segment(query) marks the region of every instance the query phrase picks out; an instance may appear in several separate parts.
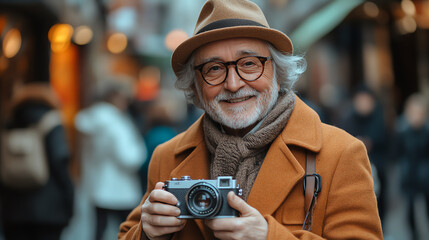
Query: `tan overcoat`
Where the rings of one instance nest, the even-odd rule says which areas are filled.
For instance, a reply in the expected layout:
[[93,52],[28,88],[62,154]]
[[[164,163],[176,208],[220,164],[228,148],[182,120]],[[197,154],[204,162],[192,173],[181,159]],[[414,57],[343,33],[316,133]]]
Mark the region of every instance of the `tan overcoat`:
[[[366,151],[363,143],[342,130],[322,123],[317,114],[296,96],[296,105],[286,127],[274,141],[268,152],[248,198],[247,203],[257,209],[266,219],[269,227],[267,239],[342,239],[382,239],[382,231],[377,209],[370,166]],[[174,177],[178,178],[187,175],[194,179],[209,179],[209,168],[208,153],[205,145],[201,118],[187,130],[170,141],[158,147],[155,151],[149,167],[148,191],[141,201],[144,201],[157,182],[163,182]],[[316,172],[321,175],[323,186],[318,198],[313,220],[313,226],[311,232],[301,230],[305,215],[304,205],[303,178],[305,174],[305,151],[312,151],[317,153]],[[176,233],[173,239],[182,239],[189,240],[214,239],[210,231],[201,220],[188,220],[184,229],[180,232]],[[119,239],[140,239],[142,232],[140,218],[141,206],[137,206],[120,228]]]

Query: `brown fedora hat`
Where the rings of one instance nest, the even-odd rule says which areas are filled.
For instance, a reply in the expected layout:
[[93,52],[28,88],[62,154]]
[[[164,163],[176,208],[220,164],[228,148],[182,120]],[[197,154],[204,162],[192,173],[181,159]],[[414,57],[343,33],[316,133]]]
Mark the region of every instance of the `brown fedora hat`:
[[245,0],[208,0],[203,7],[201,11],[192,37],[188,39],[178,46],[173,53],[171,61],[172,67],[176,75],[177,75],[194,50],[210,42],[232,38],[255,38],[269,42],[274,45],[277,49],[286,53],[293,53],[293,47],[289,38],[283,33],[277,30],[270,28],[268,23],[262,11],[255,3]]

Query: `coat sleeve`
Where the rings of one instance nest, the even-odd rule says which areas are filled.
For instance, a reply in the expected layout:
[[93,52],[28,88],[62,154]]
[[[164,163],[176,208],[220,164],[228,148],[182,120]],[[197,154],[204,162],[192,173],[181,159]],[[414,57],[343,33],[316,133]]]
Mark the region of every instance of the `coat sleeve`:
[[282,239],[343,239],[383,239],[382,234],[381,225],[376,204],[376,200],[373,188],[373,183],[370,166],[364,145],[359,141],[354,141],[343,152],[335,168],[329,186],[322,186],[327,189],[327,195],[326,208],[324,211],[324,216],[316,216],[321,211],[315,210],[315,218],[321,218],[323,222],[321,231],[323,236],[319,236],[309,231],[299,230],[292,231],[277,221],[273,216],[269,215],[265,216],[269,226],[267,240]]
[[156,149],[150,162],[149,167],[148,183],[147,190],[140,203],[129,215],[126,220],[120,226],[118,236],[118,240],[134,240],[147,239],[144,234],[142,227],[141,218],[141,207],[149,195],[150,192],[154,189],[156,184],[159,180],[159,162],[157,159],[158,154]]

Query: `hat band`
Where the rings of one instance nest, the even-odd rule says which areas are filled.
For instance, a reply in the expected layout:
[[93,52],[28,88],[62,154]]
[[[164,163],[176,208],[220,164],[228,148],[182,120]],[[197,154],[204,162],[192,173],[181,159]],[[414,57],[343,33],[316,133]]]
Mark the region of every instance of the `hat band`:
[[244,19],[223,19],[211,23],[207,25],[198,31],[195,35],[197,35],[201,33],[217,29],[230,27],[243,26],[258,26],[263,27],[267,27],[255,21]]

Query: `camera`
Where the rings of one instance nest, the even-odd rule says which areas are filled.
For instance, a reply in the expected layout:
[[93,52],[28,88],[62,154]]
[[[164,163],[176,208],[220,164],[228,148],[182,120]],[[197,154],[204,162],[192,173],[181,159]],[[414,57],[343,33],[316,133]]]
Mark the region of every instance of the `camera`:
[[173,178],[165,182],[163,189],[173,194],[178,200],[177,206],[180,209],[181,213],[177,218],[195,219],[216,218],[237,217],[239,213],[238,211],[230,207],[227,201],[227,194],[231,191],[240,196],[242,195],[242,191],[239,186],[236,180],[235,180],[230,176],[221,176],[216,179],[208,180],[201,179],[199,180],[193,180],[188,176],[182,176],[181,179]]

